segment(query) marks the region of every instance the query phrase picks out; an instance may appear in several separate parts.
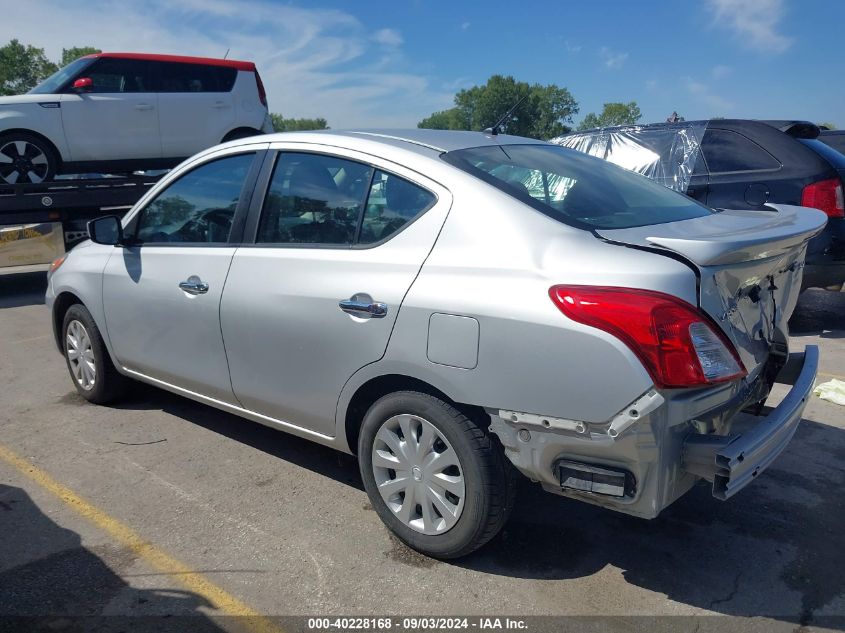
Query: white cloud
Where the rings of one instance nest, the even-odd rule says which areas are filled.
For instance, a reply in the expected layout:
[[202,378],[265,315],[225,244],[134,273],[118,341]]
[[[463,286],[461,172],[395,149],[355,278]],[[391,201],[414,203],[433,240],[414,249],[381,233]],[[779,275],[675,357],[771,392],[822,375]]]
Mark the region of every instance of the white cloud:
[[702,82],[696,80],[690,77],[684,77],[682,80],[686,86],[688,93],[697,101],[706,105],[711,111],[709,116],[723,116],[734,109],[734,104],[730,101],[719,95],[712,92],[710,86]]
[[652,90],[656,89],[658,85],[658,81],[656,79],[646,80],[646,88],[651,91]]
[[471,24],[472,23],[467,21],[462,23],[460,28],[463,30],[467,30],[470,28]]
[[722,65],[717,65],[712,68],[711,74],[713,78],[718,80],[725,77],[729,75],[733,70],[730,66]]
[[600,57],[607,68],[612,69],[617,69],[622,67],[630,55],[626,52],[617,52],[613,51],[607,47],[602,47],[599,52]]
[[388,28],[377,30],[373,36],[374,41],[386,47],[400,47],[404,42],[403,38],[400,32],[394,29]]
[[734,32],[746,46],[764,52],[782,53],[792,45],[792,39],[778,32],[780,22],[785,12],[784,0],[706,0],[707,6],[713,14],[717,25],[728,28]]
[[388,28],[371,34],[357,18],[343,11],[293,7],[264,0],[181,0],[175,3],[164,0],[149,0],[139,3],[128,0],[96,0],[56,2],[48,0],[28,0],[4,16],[3,30],[13,34],[24,43],[44,48],[49,58],[60,59],[62,48],[90,45],[104,50],[164,53],[220,57],[230,48],[229,59],[255,60],[266,87],[271,110],[292,117],[325,117],[332,127],[411,127],[430,113],[450,106],[453,95],[432,84],[428,77],[407,70],[401,53],[402,39],[400,32]]
[[572,53],[579,53],[582,49],[583,46],[571,43],[567,40],[564,42],[567,52]]

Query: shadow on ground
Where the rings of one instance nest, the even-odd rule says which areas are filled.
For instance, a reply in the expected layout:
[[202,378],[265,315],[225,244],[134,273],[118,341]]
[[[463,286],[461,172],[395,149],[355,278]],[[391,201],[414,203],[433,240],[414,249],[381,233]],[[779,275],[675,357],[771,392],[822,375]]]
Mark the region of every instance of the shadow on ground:
[[29,273],[7,274],[0,275],[0,309],[44,304],[44,296],[47,286],[46,273],[42,272]]
[[[705,481],[652,521],[643,520],[551,495],[523,479],[514,513],[506,527],[487,547],[464,559],[443,564],[427,559],[394,540],[390,558],[415,566],[453,565],[500,576],[531,579],[570,579],[591,576],[609,565],[621,569],[626,581],[684,604],[736,616],[768,616],[799,624],[813,624],[845,629],[845,619],[817,618],[814,613],[845,593],[845,548],[841,547],[845,510],[841,492],[845,487],[845,430],[805,419],[785,454],[745,491],[726,503],[714,499]],[[362,489],[355,458],[150,387],[140,385],[121,409],[159,409],[341,483]]]
[[845,335],[845,292],[833,292],[814,288],[807,290],[800,295],[796,308],[789,322],[791,333],[796,335],[805,334],[815,334],[825,338],[839,338]]
[[205,598],[192,592],[170,589],[133,589],[120,576],[136,559],[131,551],[116,545],[93,549],[84,547],[78,534],[55,523],[45,515],[23,489],[0,484],[0,627],[0,631],[78,631],[82,630],[183,631],[219,632],[223,630],[198,609],[212,607]]

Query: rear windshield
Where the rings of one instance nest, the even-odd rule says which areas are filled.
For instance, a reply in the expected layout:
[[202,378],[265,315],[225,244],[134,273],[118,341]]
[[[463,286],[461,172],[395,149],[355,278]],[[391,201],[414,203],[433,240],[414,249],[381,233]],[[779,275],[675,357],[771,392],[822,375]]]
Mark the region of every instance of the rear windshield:
[[[845,155],[838,151],[821,140],[814,139],[812,140],[799,139],[799,142],[809,147],[829,162],[834,167],[838,169],[845,169]],[[843,138],[843,149],[845,149],[845,138]]]
[[441,155],[447,162],[491,184],[504,192],[561,222],[589,229],[605,229],[626,228],[671,222],[704,216],[714,212],[682,194],[675,192],[642,176],[618,167],[606,161],[555,145],[530,144],[481,147],[454,151]]

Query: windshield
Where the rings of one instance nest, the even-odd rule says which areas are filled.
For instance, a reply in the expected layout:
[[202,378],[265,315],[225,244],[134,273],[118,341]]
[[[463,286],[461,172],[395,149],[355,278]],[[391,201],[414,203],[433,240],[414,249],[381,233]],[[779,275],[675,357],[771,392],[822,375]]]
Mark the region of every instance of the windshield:
[[29,94],[55,94],[59,92],[66,83],[94,61],[94,58],[79,58],[56,72],[29,91]]
[[626,228],[684,220],[708,215],[713,211],[682,194],[673,191],[642,176],[620,168],[606,161],[558,146],[536,144],[480,147],[450,152],[442,155],[444,160],[482,179],[558,221],[590,229],[605,229]]

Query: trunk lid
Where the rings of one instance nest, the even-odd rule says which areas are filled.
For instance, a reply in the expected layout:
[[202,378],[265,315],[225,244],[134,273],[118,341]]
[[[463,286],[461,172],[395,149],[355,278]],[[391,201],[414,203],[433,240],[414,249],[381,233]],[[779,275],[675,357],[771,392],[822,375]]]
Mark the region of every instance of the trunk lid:
[[824,228],[827,218],[822,212],[802,207],[769,204],[773,211],[728,210],[708,216],[675,222],[622,229],[598,229],[598,235],[612,242],[680,255],[700,273],[699,306],[712,317],[734,344],[750,378],[754,378],[764,365],[773,346],[780,345],[785,353],[788,333],[787,322],[795,306],[800,289],[807,242]]

